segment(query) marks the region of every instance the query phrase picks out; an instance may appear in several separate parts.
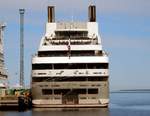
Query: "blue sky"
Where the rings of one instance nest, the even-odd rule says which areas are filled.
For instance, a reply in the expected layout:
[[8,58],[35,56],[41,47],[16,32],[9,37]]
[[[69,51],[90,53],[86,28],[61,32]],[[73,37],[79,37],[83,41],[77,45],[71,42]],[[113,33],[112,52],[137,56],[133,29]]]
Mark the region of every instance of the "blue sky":
[[91,2],[97,5],[97,20],[99,24],[99,32],[100,32],[103,44],[103,49],[109,53],[110,61],[110,90],[126,89],[145,88],[150,88],[150,25],[150,1],[148,0],[92,0],[42,0],[10,0],[4,0],[6,1],[0,0],[0,21],[6,22],[7,26],[5,32],[4,44],[5,56],[5,62],[8,69],[9,75],[9,81],[11,85],[13,85],[19,82],[19,19],[19,8],[26,8],[25,15],[25,84],[28,85],[30,84],[31,67],[31,56],[35,53],[38,48],[41,37],[44,35],[45,29],[45,24],[47,20],[47,5],[56,5],[56,21],[67,21],[71,20],[73,15],[74,20],[80,21],[87,21],[87,7]]

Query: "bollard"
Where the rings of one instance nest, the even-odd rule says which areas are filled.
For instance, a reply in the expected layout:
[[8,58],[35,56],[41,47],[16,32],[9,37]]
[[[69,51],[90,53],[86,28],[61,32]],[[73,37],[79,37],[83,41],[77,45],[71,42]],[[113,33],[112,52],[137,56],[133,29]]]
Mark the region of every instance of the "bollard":
[[24,97],[19,96],[18,99],[18,109],[21,113],[21,111],[25,111],[26,108],[24,107],[26,107],[24,101]]

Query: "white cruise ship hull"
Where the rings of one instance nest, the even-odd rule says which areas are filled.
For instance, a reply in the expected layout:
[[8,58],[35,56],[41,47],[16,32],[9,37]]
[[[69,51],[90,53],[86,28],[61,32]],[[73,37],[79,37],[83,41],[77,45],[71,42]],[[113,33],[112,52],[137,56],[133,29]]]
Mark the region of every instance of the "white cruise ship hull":
[[96,17],[95,6],[91,5],[89,8],[89,22],[55,22],[54,17],[54,7],[49,5],[48,10],[48,22],[46,25],[46,33],[42,38],[40,44],[37,54],[32,57],[32,97],[32,101],[33,107],[42,108],[86,108],[108,107],[109,101],[109,61],[107,53],[103,51],[102,47],[101,38],[98,32],[98,24],[96,21]]

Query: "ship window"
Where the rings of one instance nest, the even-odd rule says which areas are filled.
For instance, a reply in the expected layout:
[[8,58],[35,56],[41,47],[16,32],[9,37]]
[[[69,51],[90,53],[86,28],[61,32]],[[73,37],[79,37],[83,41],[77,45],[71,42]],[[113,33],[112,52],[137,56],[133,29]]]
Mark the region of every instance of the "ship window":
[[90,77],[89,76],[88,81],[100,81],[100,77]]
[[[38,56],[41,57],[47,57],[60,56],[68,56],[68,51],[40,51],[39,53],[38,51]],[[92,51],[71,51],[71,56],[91,56],[95,55],[95,51],[94,50]],[[97,55],[99,55],[98,53]]]
[[57,99],[55,100],[62,99],[60,97],[56,97],[53,99]]
[[[52,81],[57,82],[69,82],[84,81],[107,81],[108,79],[108,77],[32,77],[32,82],[44,82],[42,81],[49,82],[54,82]],[[54,85],[56,87],[60,87],[58,85]]]
[[55,89],[54,92],[54,94],[62,94],[62,89]]
[[48,77],[32,77],[32,81],[35,82],[41,82],[46,81],[47,82],[55,80],[51,77],[52,78]]
[[62,82],[67,81],[86,81],[86,78],[84,77],[59,77],[61,78],[57,78],[56,81]]
[[86,37],[87,39],[87,36],[88,32],[86,31],[55,31],[56,38],[59,39],[66,39],[71,38],[72,39],[85,38]]
[[74,92],[72,93],[81,94],[86,94],[86,89],[76,89],[72,90]]
[[95,63],[91,64],[87,64],[87,67],[90,69],[108,69],[108,63],[100,63],[94,64]]
[[52,89],[42,89],[42,94],[44,95],[48,95],[52,94]]
[[71,51],[71,56],[93,56],[95,53],[95,51]]
[[92,97],[91,99],[96,99],[96,97]]
[[61,89],[63,95],[70,93],[71,90],[69,89]]
[[107,81],[109,79],[106,77],[88,77],[88,81]]
[[66,68],[66,64],[54,64],[54,69],[61,69]]
[[86,99],[86,97],[80,97],[80,99]]
[[54,94],[58,95],[59,94],[64,94],[62,95],[69,94],[86,94],[86,89],[71,89],[73,90],[67,89],[55,89],[54,92]]
[[79,63],[73,63],[71,64],[32,64],[32,69],[35,70],[50,69],[52,69],[53,65],[54,65],[54,69],[108,69],[108,63],[91,63],[87,64]]
[[52,69],[52,64],[32,64],[32,69],[34,70],[47,69]]
[[37,77],[32,77],[32,82],[42,82],[43,80],[43,78]]
[[88,94],[98,94],[98,89],[88,89]]
[[40,57],[44,57],[57,56],[67,56],[67,52],[69,51],[43,51],[41,52],[42,51],[38,52],[38,56]]

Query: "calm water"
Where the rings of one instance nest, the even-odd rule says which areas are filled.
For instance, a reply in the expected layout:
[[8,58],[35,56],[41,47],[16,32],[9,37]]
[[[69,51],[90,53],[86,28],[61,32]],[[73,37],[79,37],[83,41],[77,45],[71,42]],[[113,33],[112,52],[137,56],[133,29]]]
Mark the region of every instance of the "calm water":
[[33,109],[32,111],[22,112],[9,111],[5,112],[4,111],[0,111],[0,116],[150,116],[150,90],[149,92],[144,91],[146,92],[125,92],[121,93],[115,92],[117,93],[111,93],[110,98],[111,99],[109,108],[95,109],[81,109],[77,111],[60,111],[45,109],[46,110]]

